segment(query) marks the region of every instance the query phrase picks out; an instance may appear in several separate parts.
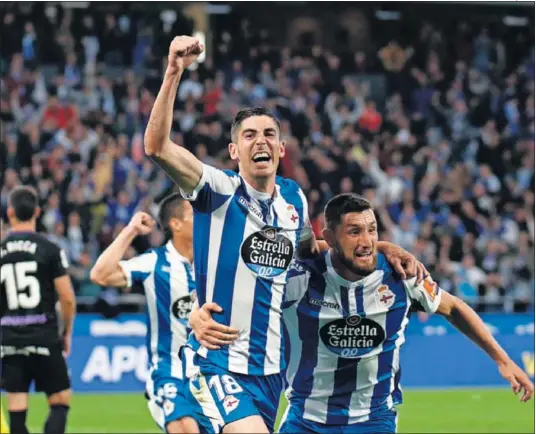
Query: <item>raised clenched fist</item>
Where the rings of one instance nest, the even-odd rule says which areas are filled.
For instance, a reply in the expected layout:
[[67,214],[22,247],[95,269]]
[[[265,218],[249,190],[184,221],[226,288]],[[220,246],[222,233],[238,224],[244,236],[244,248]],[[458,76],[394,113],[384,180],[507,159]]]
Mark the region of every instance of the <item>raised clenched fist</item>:
[[152,232],[155,226],[155,222],[150,215],[144,212],[137,212],[132,218],[129,223],[130,227],[135,230],[138,235],[146,235]]
[[172,72],[181,72],[192,64],[195,60],[203,51],[204,47],[196,38],[188,36],[179,36],[174,38],[170,45],[168,56],[168,69]]

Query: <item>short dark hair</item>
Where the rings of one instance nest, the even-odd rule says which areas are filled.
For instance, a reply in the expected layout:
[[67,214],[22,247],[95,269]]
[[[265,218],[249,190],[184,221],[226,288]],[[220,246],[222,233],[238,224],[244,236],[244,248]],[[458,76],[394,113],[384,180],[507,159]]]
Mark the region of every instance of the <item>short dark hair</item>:
[[363,197],[354,193],[343,193],[335,196],[327,202],[324,211],[324,216],[327,227],[333,229],[340,223],[343,216],[349,213],[356,212],[362,212],[373,208],[372,207],[371,203]]
[[186,201],[178,191],[169,195],[162,200],[159,205],[158,218],[160,226],[163,228],[166,238],[169,238],[171,235],[171,231],[169,226],[169,222],[171,218],[175,218],[182,219],[184,216],[184,205]]
[[14,209],[15,216],[18,221],[25,222],[32,220],[38,207],[38,196],[34,188],[29,186],[18,186],[11,191],[8,197],[8,206]]
[[243,121],[249,117],[258,116],[267,116],[274,120],[277,126],[278,134],[280,133],[280,122],[272,111],[268,109],[261,107],[250,107],[241,110],[238,112],[233,121],[231,128],[231,135],[232,139],[236,144],[237,138],[237,134]]

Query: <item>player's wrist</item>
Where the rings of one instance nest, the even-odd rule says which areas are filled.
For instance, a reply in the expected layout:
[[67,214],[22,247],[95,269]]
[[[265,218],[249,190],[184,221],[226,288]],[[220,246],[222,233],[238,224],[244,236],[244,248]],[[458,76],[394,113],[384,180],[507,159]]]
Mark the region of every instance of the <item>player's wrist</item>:
[[181,78],[184,69],[176,66],[168,65],[165,72],[164,77],[164,79],[173,80],[177,80]]

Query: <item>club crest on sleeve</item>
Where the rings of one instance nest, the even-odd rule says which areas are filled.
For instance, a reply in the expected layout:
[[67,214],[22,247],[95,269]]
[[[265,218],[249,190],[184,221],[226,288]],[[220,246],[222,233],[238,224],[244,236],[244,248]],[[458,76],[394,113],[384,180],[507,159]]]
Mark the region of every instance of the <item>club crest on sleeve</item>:
[[226,413],[227,414],[228,414],[237,408],[240,401],[232,395],[228,395],[224,398],[223,402],[223,406]]
[[395,294],[391,291],[387,285],[382,285],[378,288],[377,293],[377,297],[379,301],[381,306],[383,306],[388,309],[394,304],[395,300]]

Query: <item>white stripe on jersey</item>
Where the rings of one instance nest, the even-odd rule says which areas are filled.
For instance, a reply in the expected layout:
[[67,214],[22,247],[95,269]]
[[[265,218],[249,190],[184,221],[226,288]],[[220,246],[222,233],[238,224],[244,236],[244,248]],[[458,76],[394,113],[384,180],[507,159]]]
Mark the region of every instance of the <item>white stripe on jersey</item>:
[[[239,260],[238,263],[235,276],[233,276],[234,282],[233,294],[240,294],[239,298],[234,295],[232,304],[231,325],[239,330],[239,338],[229,346],[229,358],[228,356],[229,371],[248,373],[248,365],[251,325],[253,310],[255,299],[255,289],[257,276],[250,271],[244,261]],[[259,230],[257,225],[250,214],[248,214],[246,221],[242,242],[253,233]],[[248,291],[243,289],[248,287]]]

